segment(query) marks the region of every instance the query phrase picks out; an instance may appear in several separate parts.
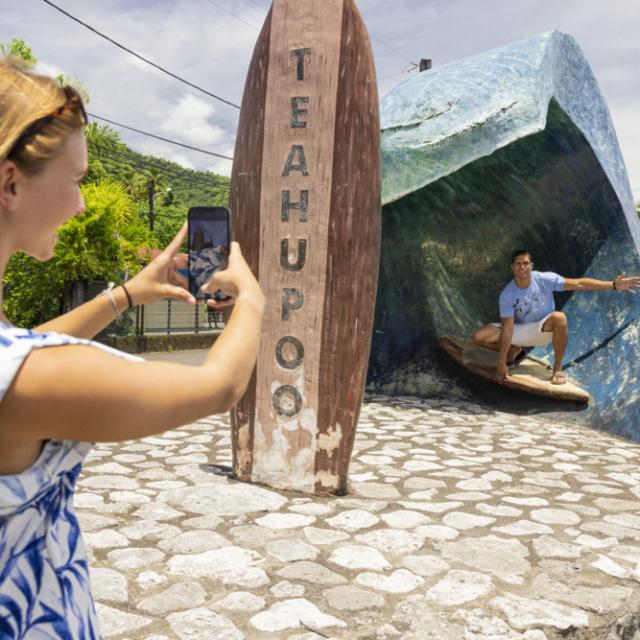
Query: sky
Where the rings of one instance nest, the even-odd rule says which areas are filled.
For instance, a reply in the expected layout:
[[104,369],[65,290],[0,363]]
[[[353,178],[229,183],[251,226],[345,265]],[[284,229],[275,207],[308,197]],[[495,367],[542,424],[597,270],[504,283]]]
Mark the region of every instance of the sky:
[[[556,28],[575,37],[592,67],[610,111],[626,164],[635,201],[640,201],[640,75],[637,71],[640,35],[640,2],[633,0],[489,0],[355,0],[369,29],[375,58],[381,96],[418,71],[413,68],[421,58],[431,58],[435,67]],[[15,37],[25,40],[39,60],[42,71],[80,78],[90,94],[90,113],[219,154],[232,156],[239,111],[179,82],[139,60],[65,16],[41,0],[1,0],[0,42],[7,43]],[[231,102],[239,104],[252,51],[270,0],[51,0],[58,6],[115,40],[170,71]],[[122,140],[139,152],[164,157],[188,167],[230,175],[232,162],[164,143],[136,133],[120,130]]]

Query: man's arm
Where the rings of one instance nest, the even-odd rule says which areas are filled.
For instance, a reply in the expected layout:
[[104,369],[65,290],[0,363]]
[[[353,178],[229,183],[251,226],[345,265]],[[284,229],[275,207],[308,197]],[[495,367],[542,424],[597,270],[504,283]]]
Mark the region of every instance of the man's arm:
[[496,377],[496,381],[501,384],[508,375],[507,356],[513,338],[514,318],[512,317],[502,317],[501,320],[502,325],[499,343],[499,350]]
[[616,276],[615,280],[607,280],[607,281],[589,278],[577,278],[579,279],[564,278],[564,291],[602,291],[615,289],[621,291],[629,291],[635,294],[635,289],[640,288],[640,277],[626,277],[626,273]]

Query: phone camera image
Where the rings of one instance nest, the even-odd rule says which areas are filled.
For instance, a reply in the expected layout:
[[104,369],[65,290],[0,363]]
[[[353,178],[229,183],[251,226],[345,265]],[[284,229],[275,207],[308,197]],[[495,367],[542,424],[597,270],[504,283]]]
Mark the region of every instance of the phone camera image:
[[205,294],[200,290],[211,278],[216,271],[226,269],[228,265],[229,247],[230,238],[228,213],[226,209],[220,208],[189,212],[189,285],[190,291],[197,299],[207,299],[224,300],[228,298],[220,291],[210,294]]

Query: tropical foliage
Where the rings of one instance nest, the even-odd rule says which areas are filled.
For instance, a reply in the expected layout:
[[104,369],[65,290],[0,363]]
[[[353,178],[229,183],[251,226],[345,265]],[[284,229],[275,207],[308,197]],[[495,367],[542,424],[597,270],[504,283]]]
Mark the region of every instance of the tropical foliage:
[[73,283],[80,280],[119,280],[128,274],[134,273],[141,269],[139,247],[153,247],[156,241],[138,215],[134,200],[127,193],[124,187],[114,180],[108,178],[99,182],[83,186],[82,191],[87,207],[85,212],[66,223],[58,232],[59,239],[52,259],[44,264],[23,254],[14,256],[9,262],[5,275],[5,310],[9,318],[18,326],[32,326],[43,322],[60,313],[70,294],[69,290]]
[[[16,255],[9,261],[4,278],[5,314],[18,326],[31,327],[57,316],[67,305],[72,287],[77,281],[107,280],[119,281],[141,269],[146,249],[164,247],[181,227],[191,206],[226,205],[228,201],[228,179],[209,172],[190,170],[167,160],[135,152],[122,142],[118,132],[109,127],[92,122],[85,129],[89,152],[89,170],[82,189],[87,211],[66,223],[59,231],[59,239],[53,259],[44,264],[24,255]],[[0,53],[20,58],[30,67],[38,61],[32,51],[22,40],[15,39],[6,45],[0,45]],[[58,80],[61,84],[72,83],[87,98],[87,92],[80,81],[59,75]],[[152,232],[149,212],[152,207],[154,214]]]

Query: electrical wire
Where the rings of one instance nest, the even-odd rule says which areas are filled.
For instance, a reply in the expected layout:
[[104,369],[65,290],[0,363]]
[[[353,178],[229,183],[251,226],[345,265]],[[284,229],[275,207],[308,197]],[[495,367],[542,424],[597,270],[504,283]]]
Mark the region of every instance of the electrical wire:
[[[409,59],[403,54],[369,32],[370,37],[407,62],[411,67],[410,71],[420,66],[419,64]],[[261,30],[257,27],[247,22],[232,12],[216,3],[214,0],[205,0],[210,4],[230,15],[237,20],[257,31]],[[399,75],[406,72],[406,69],[399,73],[378,78],[378,82]],[[267,8],[254,0],[249,0],[254,4],[262,9],[266,12],[268,12]]]
[[370,37],[395,54],[403,59],[410,64],[416,67],[420,66],[416,62],[408,58],[403,54],[384,42],[379,38],[370,33],[369,32]]
[[158,172],[165,178],[182,181],[187,180],[192,184],[198,184],[205,187],[218,186],[225,186],[226,182],[215,179],[209,180],[203,177],[190,176],[187,174],[182,174],[168,170],[163,167],[149,163],[137,162],[129,157],[123,156],[118,157],[100,150],[97,154],[97,159],[106,162],[115,164],[119,166],[123,169],[142,171],[149,171],[154,170]]
[[97,159],[118,165],[122,168],[135,170],[146,171],[154,169],[162,173],[164,177],[182,181],[187,180],[190,184],[205,187],[217,187],[228,188],[228,182],[215,179],[210,180],[200,175],[193,176],[185,173],[177,173],[178,169],[187,172],[193,170],[180,168],[178,164],[176,168],[171,167],[169,168],[161,164],[144,159],[139,159],[131,156],[130,153],[106,147],[90,140],[89,142],[91,146],[98,149],[97,155]]
[[72,20],[80,24],[94,33],[110,42],[116,46],[144,62],[177,80],[217,100],[235,108],[240,110],[240,106],[209,91],[183,78],[146,58],[120,43],[69,13],[49,0],[41,0],[46,4],[50,6]]
[[247,22],[243,19],[238,16],[227,9],[221,6],[212,0],[206,0],[210,4],[223,11],[245,25],[257,31],[261,29]]
[[[91,117],[128,130],[181,147],[219,158],[233,161],[232,157],[227,156],[210,151],[205,150],[189,145],[172,140],[120,123],[111,120],[88,112],[87,115]],[[46,2],[47,0],[42,0]]]

